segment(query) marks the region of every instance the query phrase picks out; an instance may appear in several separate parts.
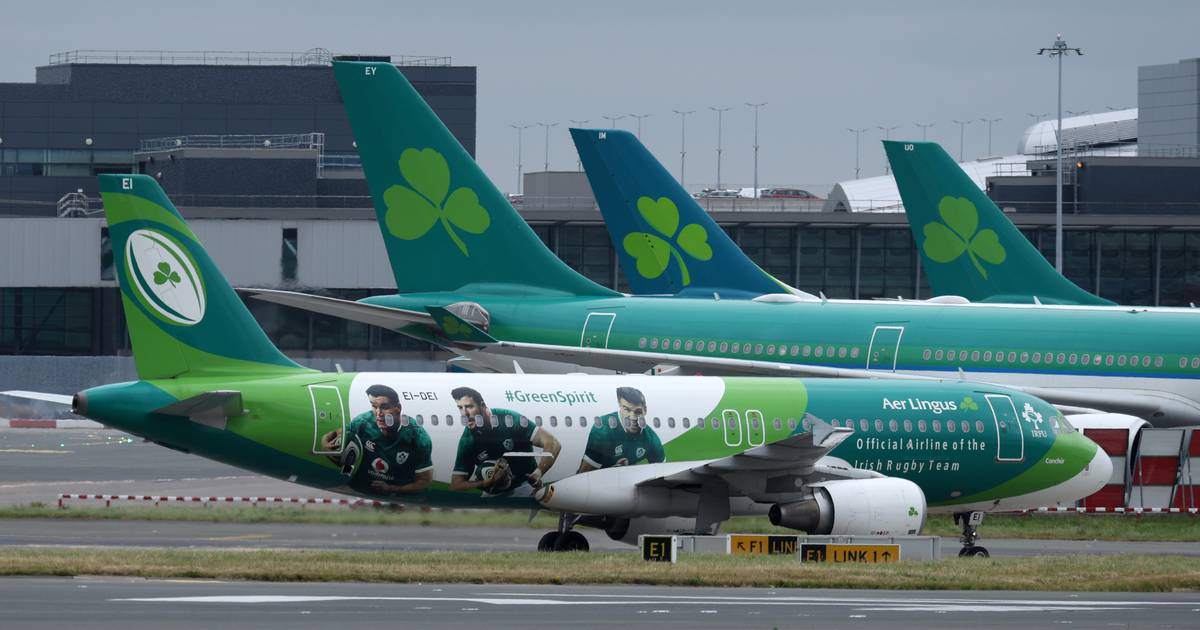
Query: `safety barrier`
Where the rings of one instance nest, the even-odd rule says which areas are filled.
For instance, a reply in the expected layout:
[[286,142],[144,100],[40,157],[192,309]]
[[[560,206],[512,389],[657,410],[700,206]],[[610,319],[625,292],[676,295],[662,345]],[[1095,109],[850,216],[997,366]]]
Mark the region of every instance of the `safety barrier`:
[[1111,509],[1125,506],[1129,446],[1131,441],[1129,429],[1089,429],[1084,429],[1085,436],[1095,442],[1112,460],[1112,476],[1109,482],[1097,492],[1081,500],[1081,507],[1091,509]]
[[[92,494],[75,494],[63,493],[58,496],[57,507],[66,508],[65,502],[69,500],[87,500],[104,501],[107,508],[115,501],[154,503],[155,508],[164,503],[210,505],[208,504],[249,504],[253,507],[260,504],[271,505],[323,505],[357,507],[385,507],[400,511],[407,509],[404,504],[376,500],[343,498],[317,497],[279,497],[197,496],[139,495]],[[422,513],[431,511],[430,506],[419,506]]]
[[1181,465],[1179,486],[1174,496],[1173,506],[1177,508],[1189,508],[1194,509],[1200,506],[1200,431],[1191,428],[1187,448],[1181,460]]
[[1144,515],[1171,514],[1187,514],[1195,516],[1200,515],[1200,508],[1173,508],[1107,507],[1043,507],[1030,510],[1022,510],[1020,514],[1050,514],[1067,513],[1090,514]]
[[1184,429],[1143,429],[1139,434],[1136,455],[1130,468],[1131,476],[1126,507],[1161,508],[1171,507],[1173,494],[1178,481],[1184,445],[1188,430]]

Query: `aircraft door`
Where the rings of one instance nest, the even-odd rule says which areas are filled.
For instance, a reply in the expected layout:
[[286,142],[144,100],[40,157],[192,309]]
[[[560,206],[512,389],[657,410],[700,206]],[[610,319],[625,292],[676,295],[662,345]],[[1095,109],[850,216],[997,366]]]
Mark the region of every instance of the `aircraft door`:
[[866,370],[895,371],[900,343],[904,330],[904,326],[876,326],[873,332],[867,355],[867,361]]
[[1018,462],[1024,460],[1024,433],[1021,419],[1011,398],[1005,395],[991,394],[985,396],[994,418],[997,438],[997,461]]
[[588,314],[582,330],[580,346],[587,348],[607,348],[609,337],[616,315],[615,313],[602,313],[594,312]]
[[334,385],[309,385],[309,391],[313,406],[314,428],[312,454],[339,454],[342,449],[322,449],[321,444],[321,437],[332,430],[341,430],[344,436],[345,424],[345,412],[339,389]]
[[764,420],[761,412],[757,410],[749,410],[745,412],[748,446],[759,446],[764,444],[765,440],[765,429]]
[[739,446],[742,442],[743,437],[741,417],[738,411],[731,409],[727,409],[722,412],[722,420],[724,440],[727,446]]

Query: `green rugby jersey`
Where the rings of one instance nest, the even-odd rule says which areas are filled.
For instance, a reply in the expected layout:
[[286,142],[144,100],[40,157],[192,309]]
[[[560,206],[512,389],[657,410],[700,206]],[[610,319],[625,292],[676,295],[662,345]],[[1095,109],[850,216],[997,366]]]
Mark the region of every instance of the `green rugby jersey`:
[[[485,428],[479,431],[473,431],[465,426],[459,442],[453,473],[470,477],[479,466],[499,459],[507,452],[534,452],[532,440],[538,429],[533,422],[527,420],[522,427],[521,414],[510,410],[494,408],[490,411],[499,421],[497,426],[492,427],[489,420],[485,418]],[[526,481],[526,477],[537,468],[537,460],[532,457],[514,457],[505,459],[512,473],[512,483],[514,487]],[[507,418],[512,418],[512,427],[507,426]]]
[[600,417],[590,432],[584,454],[584,461],[596,468],[604,468],[641,463],[643,460],[649,463],[656,463],[664,461],[665,457],[663,446],[655,431],[649,426],[643,428],[637,433],[628,432],[621,423],[618,412]]
[[371,482],[378,481],[393,485],[404,485],[414,482],[417,474],[433,468],[431,456],[432,447],[430,438],[425,430],[410,420],[396,429],[392,439],[387,439],[376,423],[373,411],[368,411],[354,418],[347,429],[347,435],[357,437],[362,446],[363,452],[362,462],[351,478],[350,487],[361,492],[378,492],[370,488]]

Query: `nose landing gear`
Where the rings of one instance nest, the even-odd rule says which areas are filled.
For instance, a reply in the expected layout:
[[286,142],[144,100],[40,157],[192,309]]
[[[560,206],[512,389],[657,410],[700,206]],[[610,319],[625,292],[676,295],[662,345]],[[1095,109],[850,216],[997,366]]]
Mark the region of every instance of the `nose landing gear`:
[[986,548],[976,544],[980,539],[977,529],[984,519],[985,513],[978,511],[971,512],[955,513],[953,516],[955,524],[962,526],[962,534],[959,538],[964,547],[959,551],[959,557],[973,557],[986,558],[990,556]]

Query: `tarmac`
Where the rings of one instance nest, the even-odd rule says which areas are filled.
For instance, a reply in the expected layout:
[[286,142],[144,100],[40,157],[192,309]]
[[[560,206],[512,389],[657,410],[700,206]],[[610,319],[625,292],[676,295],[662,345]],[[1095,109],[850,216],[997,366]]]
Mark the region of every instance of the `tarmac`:
[[432,628],[469,627],[504,628],[559,627],[582,628],[651,625],[661,628],[779,628],[783,627],[917,629],[936,627],[969,627],[973,630],[1054,627],[1099,628],[1193,628],[1200,610],[1200,595],[1193,593],[1163,594],[1097,594],[1006,592],[904,592],[816,589],[733,589],[647,586],[555,586],[444,584],[280,583],[92,578],[0,578],[0,608],[5,628],[44,628],[110,626],[129,629],[191,627],[311,628],[393,626]]

